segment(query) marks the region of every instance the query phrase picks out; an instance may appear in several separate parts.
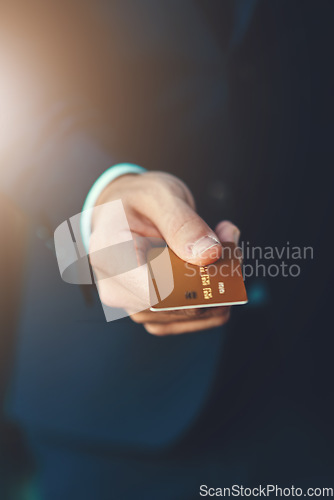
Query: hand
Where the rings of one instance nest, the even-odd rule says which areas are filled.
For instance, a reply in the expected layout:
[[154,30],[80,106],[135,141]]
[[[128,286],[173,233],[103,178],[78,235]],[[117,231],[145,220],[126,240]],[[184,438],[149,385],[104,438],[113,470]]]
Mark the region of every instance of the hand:
[[[121,198],[133,238],[137,235],[140,243],[140,236],[162,238],[177,255],[184,260],[197,265],[207,265],[216,261],[221,255],[221,242],[234,242],[238,244],[240,233],[239,229],[229,221],[221,221],[213,231],[196,212],[194,199],[188,187],[177,177],[163,172],[147,172],[140,175],[127,174],[110,183],[99,197],[97,205],[101,205]],[[147,309],[137,313],[141,308],[138,302],[144,294],[143,280],[127,284],[115,278],[111,281],[103,278],[117,274],[110,269],[112,259],[107,259],[104,254],[95,250],[110,246],[108,228],[111,224],[109,212],[102,207],[93,215],[90,245],[90,256],[93,269],[96,276],[101,302],[112,307],[121,307],[128,311],[132,320],[143,325],[148,332],[155,335],[177,334],[208,329],[222,325],[228,321],[231,307],[216,307],[163,312],[154,312]],[[144,250],[139,244],[135,250],[139,253]]]

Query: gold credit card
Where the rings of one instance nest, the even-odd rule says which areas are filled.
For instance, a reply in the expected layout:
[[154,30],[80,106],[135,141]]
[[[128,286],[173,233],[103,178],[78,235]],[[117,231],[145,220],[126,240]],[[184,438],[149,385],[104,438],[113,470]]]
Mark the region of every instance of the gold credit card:
[[151,304],[155,304],[149,309],[153,311],[163,311],[183,309],[245,304],[248,300],[236,247],[235,243],[223,243],[222,257],[214,263],[206,266],[199,266],[185,262],[181,259],[169,248],[168,249],[174,281],[174,287],[171,293],[162,300],[159,291],[159,284],[165,271],[160,267],[152,264],[162,250],[161,248],[153,248],[149,250],[147,260],[151,276],[150,285],[150,292]]

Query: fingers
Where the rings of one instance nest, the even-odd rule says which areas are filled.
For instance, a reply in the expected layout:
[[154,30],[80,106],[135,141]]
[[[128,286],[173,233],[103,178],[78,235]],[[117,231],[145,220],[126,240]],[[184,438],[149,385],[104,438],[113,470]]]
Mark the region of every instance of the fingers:
[[227,307],[223,314],[206,319],[199,319],[181,322],[172,322],[167,324],[161,323],[145,323],[144,326],[148,333],[159,336],[179,334],[187,333],[209,329],[220,326],[224,325],[229,319],[230,315],[230,309]]
[[181,310],[177,311],[155,312],[147,310],[131,315],[132,320],[137,323],[165,323],[163,324],[172,323],[178,321],[182,322],[191,320],[206,319],[213,317],[220,316],[224,315],[229,307],[220,306],[222,307],[202,308],[197,308]]

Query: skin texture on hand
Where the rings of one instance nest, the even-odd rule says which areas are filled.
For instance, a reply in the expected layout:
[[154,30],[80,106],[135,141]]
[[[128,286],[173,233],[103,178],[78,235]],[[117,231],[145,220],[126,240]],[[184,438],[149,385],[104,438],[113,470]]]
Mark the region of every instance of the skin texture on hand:
[[[101,205],[121,198],[132,235],[165,239],[170,248],[182,259],[195,265],[207,265],[216,261],[221,255],[221,242],[234,242],[238,244],[240,233],[239,229],[229,221],[220,221],[213,231],[196,212],[194,199],[188,187],[179,178],[164,172],[152,171],[140,175],[128,174],[120,177],[109,184],[99,197],[96,205]],[[141,312],[129,313],[132,320],[143,325],[148,332],[155,335],[179,334],[208,329],[222,325],[228,321],[231,307],[214,307],[174,311],[154,312],[147,309]],[[99,279],[108,274],[109,261],[94,250],[108,245],[108,229],[111,225],[108,216],[108,211],[100,210],[92,218],[92,233],[90,241],[90,259],[97,281],[100,298],[103,303],[112,307],[121,307],[128,310],[128,304],[132,303],[140,294],[140,288],[136,290],[136,294],[131,293],[130,287],[110,285],[109,280]],[[137,246],[136,251],[143,250]]]

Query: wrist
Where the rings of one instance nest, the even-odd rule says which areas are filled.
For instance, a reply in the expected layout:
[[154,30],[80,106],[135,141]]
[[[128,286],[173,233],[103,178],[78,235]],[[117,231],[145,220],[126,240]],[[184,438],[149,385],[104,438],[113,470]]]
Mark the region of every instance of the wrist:
[[96,201],[95,206],[104,204],[115,199],[119,199],[123,191],[124,187],[128,186],[129,182],[129,179],[139,176],[135,173],[128,173],[122,175],[118,177],[112,181],[104,188],[99,196]]
[[146,169],[137,165],[126,163],[121,164],[109,168],[95,181],[86,198],[81,215],[80,222],[82,240],[87,253],[89,252],[89,243],[91,232],[92,216],[94,212],[94,208],[99,201],[99,204],[106,202],[102,200],[108,195],[108,191],[101,197],[102,193],[114,182],[121,177],[131,174],[138,174],[146,172]]

